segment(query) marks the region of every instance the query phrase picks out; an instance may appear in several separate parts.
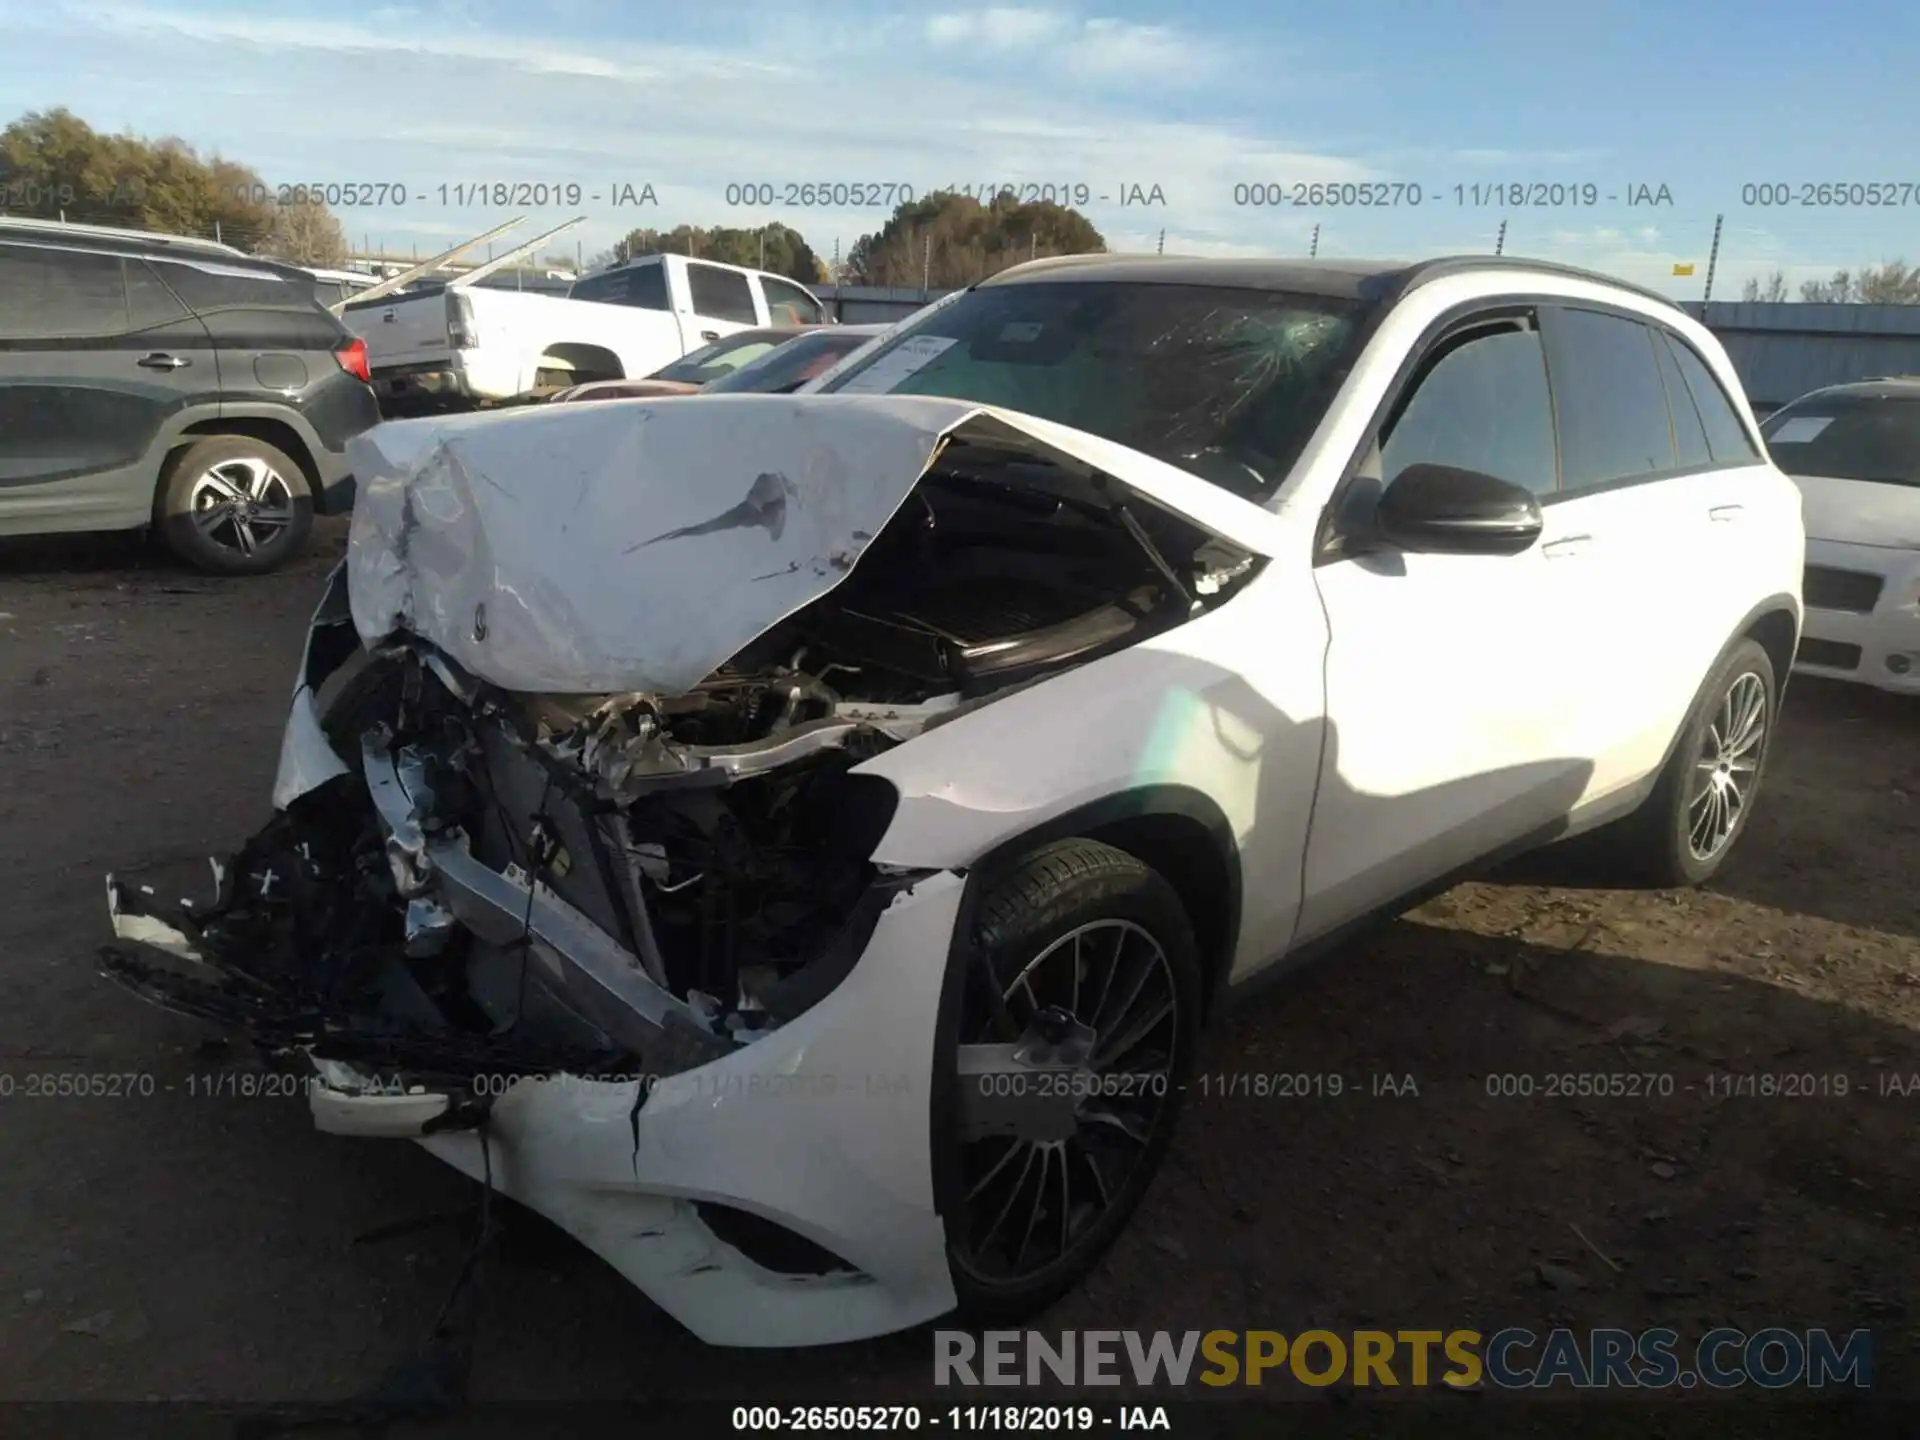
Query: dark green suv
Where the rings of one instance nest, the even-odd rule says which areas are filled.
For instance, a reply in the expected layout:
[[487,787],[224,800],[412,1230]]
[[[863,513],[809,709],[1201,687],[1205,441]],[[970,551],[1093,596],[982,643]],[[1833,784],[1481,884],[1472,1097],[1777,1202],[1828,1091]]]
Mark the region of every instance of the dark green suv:
[[317,300],[312,274],[211,243],[141,233],[0,218],[0,535],[154,529],[180,557],[201,569],[255,574],[272,569],[302,548],[315,514],[345,513],[352,505],[353,482],[344,453],[348,440],[379,421],[362,342]]

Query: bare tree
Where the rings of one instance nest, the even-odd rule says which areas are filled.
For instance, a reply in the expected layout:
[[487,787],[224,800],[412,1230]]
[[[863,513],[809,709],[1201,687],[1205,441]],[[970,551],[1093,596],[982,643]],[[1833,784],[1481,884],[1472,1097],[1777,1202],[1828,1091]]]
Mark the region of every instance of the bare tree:
[[1900,260],[1891,260],[1878,267],[1868,267],[1862,270],[1856,282],[1856,294],[1860,303],[1879,304],[1920,304],[1920,266],[1910,266]]
[[1829,281],[1804,281],[1801,287],[1801,298],[1803,302],[1837,304],[1854,302],[1857,298],[1853,276],[1849,270],[1842,269],[1835,272]]
[[1757,277],[1749,277],[1745,283],[1742,294],[1742,299],[1749,302],[1782,303],[1788,299],[1788,286],[1783,271],[1776,269],[1763,281]]
[[300,265],[327,268],[343,265],[348,257],[349,246],[340,222],[324,205],[309,203],[276,204],[263,253]]

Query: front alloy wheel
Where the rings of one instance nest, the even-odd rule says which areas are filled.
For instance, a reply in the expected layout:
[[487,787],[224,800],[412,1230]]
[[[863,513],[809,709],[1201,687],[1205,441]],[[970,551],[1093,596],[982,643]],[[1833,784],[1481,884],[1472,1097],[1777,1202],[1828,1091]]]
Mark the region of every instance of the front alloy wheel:
[[[1167,881],[1132,856],[1094,841],[1070,840],[1034,852],[996,881],[985,895],[958,1017],[959,1116],[948,1144],[954,1180],[944,1202],[952,1270],[963,1309],[982,1318],[1012,1318],[1045,1306],[1079,1280],[1112,1242],[1136,1208],[1169,1143],[1197,1036],[1200,989],[1197,949],[1187,915]],[[969,1064],[969,1057],[1013,1055],[1021,1060],[982,1072]]]

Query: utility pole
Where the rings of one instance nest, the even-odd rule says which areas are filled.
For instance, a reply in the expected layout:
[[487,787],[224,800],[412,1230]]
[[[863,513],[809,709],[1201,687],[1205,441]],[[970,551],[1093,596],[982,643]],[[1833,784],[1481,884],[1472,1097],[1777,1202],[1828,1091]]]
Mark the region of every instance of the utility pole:
[[759,239],[759,263],[758,268],[765,270],[765,258],[766,236],[765,228],[763,227],[760,232]]
[[1316,259],[1321,226],[1316,222],[1311,236],[1309,256]]
[[931,235],[929,231],[924,238],[923,247],[923,301],[927,298],[930,291],[930,269]]
[[1503,218],[1498,229],[1494,253],[1497,257],[1503,255],[1505,238],[1507,227],[1507,221]]
[[1702,301],[1704,318],[1704,306],[1710,299],[1724,215],[1716,215],[1716,219]]
[[1156,254],[1164,255],[1165,229],[1161,228],[1159,235],[1156,250]]
[[[214,223],[216,243],[223,243],[220,223],[217,218]],[[64,212],[61,213],[64,221]]]

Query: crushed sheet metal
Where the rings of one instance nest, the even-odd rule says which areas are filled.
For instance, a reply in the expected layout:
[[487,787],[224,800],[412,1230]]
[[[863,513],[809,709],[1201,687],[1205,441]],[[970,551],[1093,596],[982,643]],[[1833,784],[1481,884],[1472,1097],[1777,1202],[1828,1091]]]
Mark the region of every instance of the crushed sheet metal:
[[954,435],[1041,449],[1113,475],[1138,493],[1259,554],[1272,554],[1274,517],[1181,470],[1075,430],[964,402],[929,397],[712,395],[692,404],[676,401],[530,409],[386,423],[351,441],[349,456],[359,483],[347,563],[353,620],[370,646],[400,628],[426,638],[472,675],[523,692],[683,694],[766,630],[839,584]]
[[183,931],[153,916],[125,910],[121,905],[119,888],[114,874],[107,875],[108,905],[111,923],[116,936],[128,942],[142,944],[195,963],[204,963],[191,938]]
[[346,567],[344,561],[329,574],[326,588],[314,613],[299,664],[288,722],[282,732],[281,747],[272,800],[276,809],[285,810],[296,798],[349,771],[326,738],[315,705],[315,683],[311,673],[314,638],[325,626],[347,623],[351,618],[348,601]]

